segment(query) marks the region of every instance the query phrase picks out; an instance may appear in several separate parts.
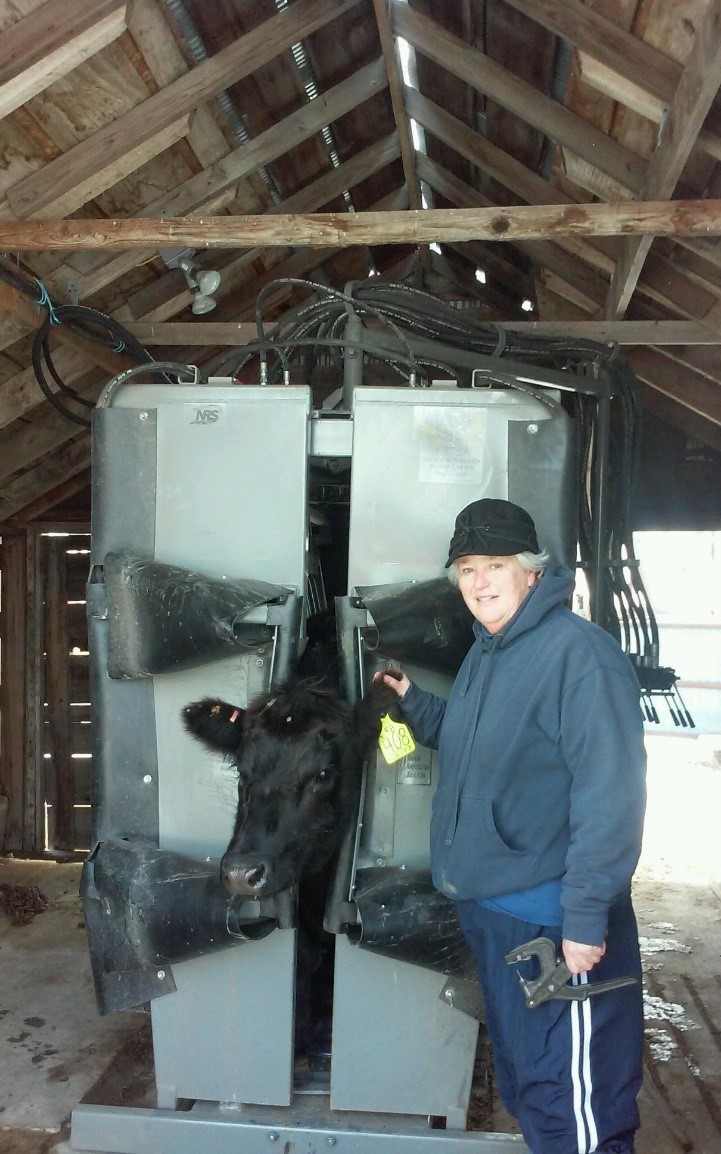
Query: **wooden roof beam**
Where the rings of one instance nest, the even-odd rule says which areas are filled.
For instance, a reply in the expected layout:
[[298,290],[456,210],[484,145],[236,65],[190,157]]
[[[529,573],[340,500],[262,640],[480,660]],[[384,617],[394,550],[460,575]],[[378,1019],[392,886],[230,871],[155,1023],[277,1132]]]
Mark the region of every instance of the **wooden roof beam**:
[[[682,65],[644,40],[620,27],[594,9],[588,7],[580,0],[505,0],[508,4],[559,37],[567,41],[613,76],[616,87],[613,91],[610,78],[600,90],[648,117],[658,120],[672,99],[682,72]],[[588,80],[594,88],[594,73]]]
[[[136,149],[183,117],[191,114],[196,107],[267,63],[298,42],[354,7],[360,0],[336,0],[330,5],[324,0],[297,0],[293,4],[264,22],[238,40],[45,166],[16,184],[6,196],[18,218],[52,217],[58,204],[72,204],[73,189],[87,190],[99,170],[108,170],[131,150]],[[83,193],[86,199],[74,204],[76,209],[89,198]]]
[[[695,39],[691,55],[678,84],[663,127],[659,144],[650,162],[640,195],[642,200],[659,200],[671,197],[721,82],[721,0],[711,0]],[[653,233],[625,239],[611,282],[604,312],[607,319],[619,319],[623,317],[638,282],[644,262],[653,242]]]
[[0,118],[6,116],[67,74],[84,61],[118,38],[126,30],[128,18],[128,0],[48,0],[44,4],[3,31],[0,37]]
[[396,34],[405,38],[419,51],[462,81],[496,101],[527,123],[583,158],[633,193],[638,193],[642,185],[647,165],[646,161],[593,125],[508,71],[481,51],[469,45],[427,17],[411,9],[409,5],[394,0],[392,11],[393,28]]

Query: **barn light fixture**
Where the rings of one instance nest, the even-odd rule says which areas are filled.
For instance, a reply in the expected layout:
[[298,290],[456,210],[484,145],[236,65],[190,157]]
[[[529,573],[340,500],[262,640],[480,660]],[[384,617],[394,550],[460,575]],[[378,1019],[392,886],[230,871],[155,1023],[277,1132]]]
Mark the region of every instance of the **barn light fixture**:
[[195,250],[189,248],[160,250],[160,254],[169,268],[178,268],[182,271],[193,298],[191,309],[194,315],[201,315],[211,311],[218,305],[213,295],[221,284],[221,274],[215,270],[208,270],[200,271],[197,267],[195,260]]

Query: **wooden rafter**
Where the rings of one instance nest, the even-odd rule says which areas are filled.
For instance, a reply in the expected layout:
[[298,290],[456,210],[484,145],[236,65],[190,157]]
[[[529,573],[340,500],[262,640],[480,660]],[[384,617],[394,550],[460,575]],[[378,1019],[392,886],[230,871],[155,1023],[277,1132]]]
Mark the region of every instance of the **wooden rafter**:
[[403,85],[396,43],[391,27],[388,13],[387,0],[373,0],[374,11],[388,79],[388,84],[394,117],[398,133],[401,155],[411,208],[418,209],[422,207],[420,185],[416,169],[414,144],[411,137],[410,126],[403,101]]
[[[721,0],[712,0],[698,31],[691,56],[678,84],[663,127],[660,142],[651,160],[641,193],[641,199],[655,200],[671,197],[721,82]],[[653,240],[653,233],[625,240],[612,279],[604,311],[607,319],[619,319],[624,316]]]

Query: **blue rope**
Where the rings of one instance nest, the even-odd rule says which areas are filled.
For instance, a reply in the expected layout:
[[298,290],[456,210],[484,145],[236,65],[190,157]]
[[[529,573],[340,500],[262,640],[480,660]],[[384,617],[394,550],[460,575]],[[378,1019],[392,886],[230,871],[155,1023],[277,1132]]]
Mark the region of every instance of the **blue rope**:
[[111,346],[111,351],[114,351],[118,353],[122,353],[126,347],[124,340],[118,340],[115,344]]
[[40,297],[37,303],[38,310],[43,307],[47,308],[51,326],[62,324],[62,320],[58,317],[51,299],[43,282],[37,278],[35,278],[40,290]]

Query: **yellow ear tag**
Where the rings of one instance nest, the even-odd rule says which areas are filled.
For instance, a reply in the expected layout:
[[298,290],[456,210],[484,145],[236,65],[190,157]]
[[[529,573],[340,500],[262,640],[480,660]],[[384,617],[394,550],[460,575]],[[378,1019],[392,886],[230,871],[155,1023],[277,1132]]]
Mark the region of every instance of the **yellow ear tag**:
[[392,720],[387,713],[381,719],[381,729],[378,741],[379,748],[383,757],[387,764],[391,765],[402,758],[412,753],[416,748],[414,739],[406,724]]

